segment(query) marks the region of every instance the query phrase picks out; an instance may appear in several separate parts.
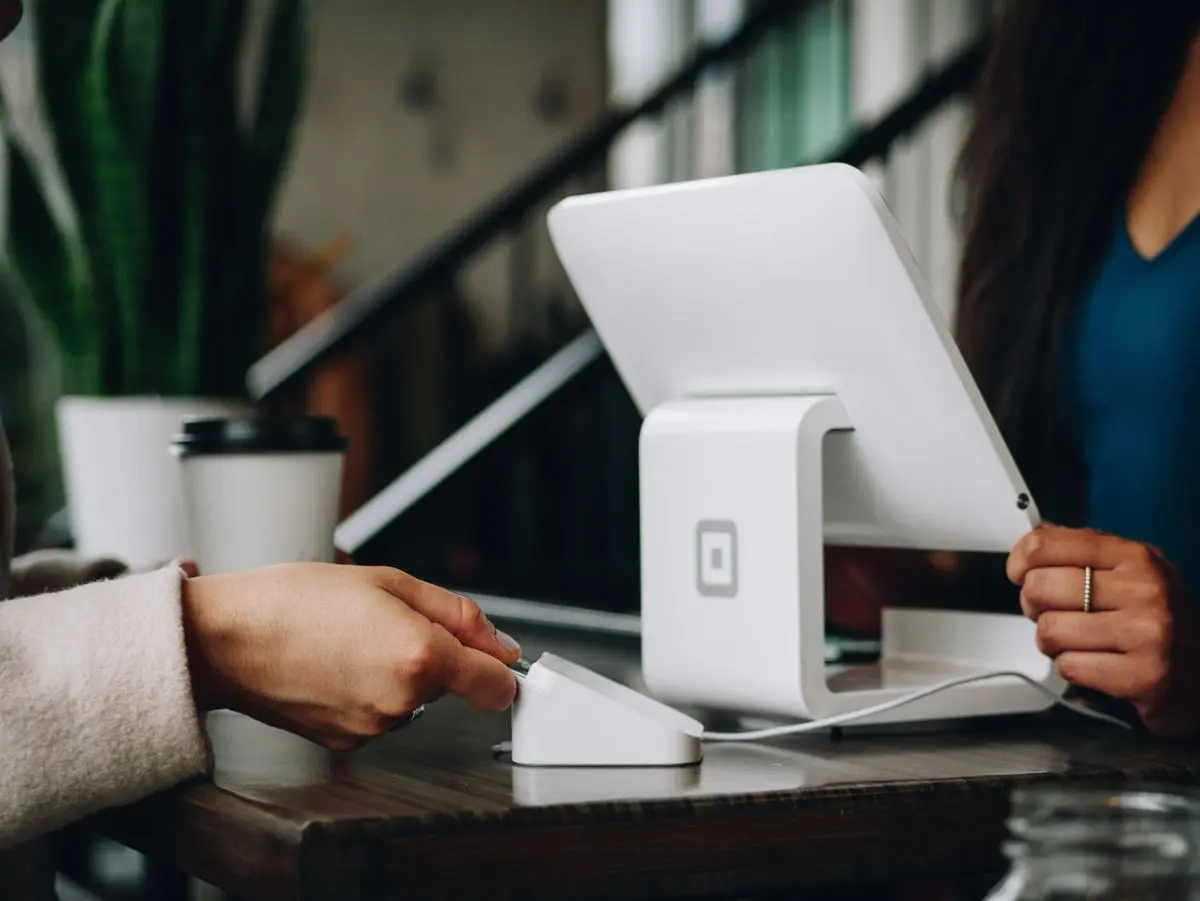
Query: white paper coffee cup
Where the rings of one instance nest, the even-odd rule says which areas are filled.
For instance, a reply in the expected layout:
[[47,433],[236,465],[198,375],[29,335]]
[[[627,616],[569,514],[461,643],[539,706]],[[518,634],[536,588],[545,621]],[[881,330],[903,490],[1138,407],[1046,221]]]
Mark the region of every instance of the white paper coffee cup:
[[202,573],[235,572],[283,563],[309,561],[328,562],[334,559],[333,536],[338,517],[345,442],[333,420],[323,417],[198,419],[185,422],[173,445],[181,465],[185,501],[195,559]]
[[[179,458],[194,559],[202,574],[237,572],[290,562],[331,562],[335,556],[333,537],[338,518],[341,480],[346,443],[332,418],[307,417],[202,419],[185,422],[172,447]],[[302,738],[231,711],[214,711],[208,715],[207,727],[214,755],[214,780],[225,787],[311,784],[327,777],[331,756],[322,748]]]

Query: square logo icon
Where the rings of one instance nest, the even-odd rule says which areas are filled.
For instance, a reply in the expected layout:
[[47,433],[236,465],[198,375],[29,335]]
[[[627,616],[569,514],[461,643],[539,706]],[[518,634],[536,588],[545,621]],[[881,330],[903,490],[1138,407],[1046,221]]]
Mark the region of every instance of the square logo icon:
[[736,525],[731,521],[703,521],[698,524],[696,534],[697,572],[697,589],[702,596],[731,598],[736,596],[738,588],[737,532]]

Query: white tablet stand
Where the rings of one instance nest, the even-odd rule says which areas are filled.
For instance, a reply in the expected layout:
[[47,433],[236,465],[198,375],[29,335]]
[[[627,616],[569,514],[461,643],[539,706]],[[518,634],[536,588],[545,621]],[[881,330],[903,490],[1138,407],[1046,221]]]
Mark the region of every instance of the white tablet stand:
[[[1015,589],[1011,616],[899,608],[884,611],[881,661],[876,665],[827,669],[825,661],[823,546],[828,544],[1004,553],[1039,521],[1036,506],[884,201],[862,172],[834,164],[570,198],[552,208],[548,221],[555,248],[619,374],[644,416],[640,456],[643,664],[648,687],[667,702],[817,719],[874,707],[957,677],[1014,670],[1059,693],[1064,685],[1037,647],[1034,626],[1019,614]],[[1030,712],[1046,708],[1052,701],[1014,676],[957,686],[862,720],[877,723]]]
[[[1037,651],[1030,622],[1019,616],[893,608],[884,611],[882,652],[879,664],[841,667],[831,676],[825,662],[823,473],[829,454],[852,452],[851,422],[835,396],[679,400],[658,406],[645,421],[641,441],[641,467],[643,664],[648,687],[667,701],[817,720],[887,702],[921,688],[977,672],[1014,669],[1051,688],[1061,685],[1048,659]],[[859,722],[868,723],[929,720],[1042,710],[1052,702],[1014,677],[962,685]],[[835,431],[850,441],[826,441]],[[692,575],[692,584],[682,584],[681,573]]]

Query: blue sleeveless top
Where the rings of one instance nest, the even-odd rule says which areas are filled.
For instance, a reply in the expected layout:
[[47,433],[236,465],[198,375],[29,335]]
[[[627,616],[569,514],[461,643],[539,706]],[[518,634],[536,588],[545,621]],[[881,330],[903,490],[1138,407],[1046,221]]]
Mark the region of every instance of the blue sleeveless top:
[[1196,592],[1200,592],[1200,216],[1193,220],[1162,252],[1148,261],[1133,247],[1123,215],[1105,262],[1081,301],[1068,346],[1070,413],[1086,466],[1087,525],[1160,547]]

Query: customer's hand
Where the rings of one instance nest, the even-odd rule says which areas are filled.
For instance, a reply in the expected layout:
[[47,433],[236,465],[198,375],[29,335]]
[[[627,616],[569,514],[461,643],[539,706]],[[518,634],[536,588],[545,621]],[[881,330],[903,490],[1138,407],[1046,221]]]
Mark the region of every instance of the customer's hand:
[[[1038,648],[1055,659],[1060,675],[1070,683],[1130,701],[1147,727],[1160,735],[1186,734],[1200,729],[1200,615],[1186,595],[1179,573],[1157,549],[1101,532],[1046,526],[1029,533],[1010,553],[1007,569],[1010,580],[1021,587],[1021,605],[1025,614],[1037,623]],[[1091,613],[1083,613],[1085,566],[1093,567]]]
[[414,709],[448,692],[460,695],[479,709],[495,711],[507,708],[515,698],[516,678],[506,664],[520,656],[515,641],[496,631],[474,602],[392,569],[319,564],[289,564],[243,573],[197,577],[186,581],[183,596],[184,624],[197,707],[201,710],[229,708],[302,735],[332,749],[351,749],[404,721]]

